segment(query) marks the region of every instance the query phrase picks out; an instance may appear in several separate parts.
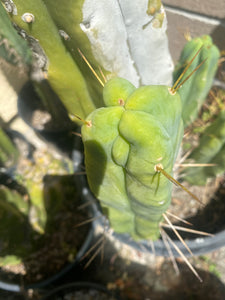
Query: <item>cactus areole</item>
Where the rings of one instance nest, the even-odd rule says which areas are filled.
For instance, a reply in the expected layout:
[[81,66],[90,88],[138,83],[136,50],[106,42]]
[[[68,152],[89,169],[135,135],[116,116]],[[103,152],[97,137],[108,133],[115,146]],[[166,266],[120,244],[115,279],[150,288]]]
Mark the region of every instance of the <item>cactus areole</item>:
[[167,209],[170,203],[172,186],[171,182],[158,171],[162,169],[171,175],[173,167],[183,135],[183,122],[181,116],[181,101],[178,93],[172,93],[169,86],[144,86],[137,89],[128,81],[118,77],[110,80],[104,85],[103,96],[106,106],[95,110],[87,117],[82,129],[82,136],[85,152],[85,162],[88,181],[90,187],[95,196],[99,199],[104,212],[108,217],[112,228],[119,233],[129,233],[134,240],[149,239],[156,240],[160,235],[159,225],[162,219],[162,215]]

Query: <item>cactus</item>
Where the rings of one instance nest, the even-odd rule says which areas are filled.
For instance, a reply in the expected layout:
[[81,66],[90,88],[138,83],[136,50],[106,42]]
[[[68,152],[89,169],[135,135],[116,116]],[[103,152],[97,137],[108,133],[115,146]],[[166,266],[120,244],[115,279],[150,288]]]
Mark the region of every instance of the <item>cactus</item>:
[[[103,106],[102,93],[102,88],[96,85],[92,76],[76,50],[79,46],[96,71],[100,65],[106,75],[121,76],[127,78],[136,86],[143,84],[171,84],[171,74],[173,66],[169,53],[166,32],[166,18],[162,5],[157,5],[157,12],[162,16],[157,18],[156,26],[152,22],[155,16],[147,13],[147,2],[139,0],[134,6],[131,2],[122,2],[120,6],[117,2],[101,1],[69,1],[65,3],[61,1],[21,0],[10,1],[16,13],[9,13],[10,18],[17,26],[18,30],[29,42],[32,48],[43,63],[40,67],[41,71],[34,73],[31,78],[41,80],[47,78],[51,86],[63,103],[69,113],[78,115],[84,119],[94,108]],[[37,50],[37,40],[42,49]],[[137,43],[142,43],[142,47],[136,47]],[[6,7],[7,1],[1,0]]]
[[0,128],[0,166],[8,168],[14,165],[17,161],[19,156],[19,152],[15,145],[13,143],[10,138],[2,128]]
[[107,107],[98,109],[88,116],[85,123],[82,127],[82,136],[85,152],[85,162],[88,180],[90,187],[103,206],[106,207],[110,222],[116,232],[129,232],[134,239],[157,239],[159,235],[159,224],[162,219],[162,214],[169,207],[171,196],[171,183],[167,178],[160,176],[156,178],[158,163],[169,174],[171,174],[181,141],[183,133],[183,125],[181,117],[181,102],[178,93],[173,94],[168,86],[147,86],[136,89],[130,82],[120,78],[114,78],[107,82],[103,91],[104,100]]
[[47,76],[50,84],[69,112],[83,116],[92,111],[95,107],[88,92],[86,84],[84,79],[76,64],[64,46],[61,38],[58,32],[58,30],[50,16],[44,3],[40,0],[35,0],[21,1],[13,1],[17,9],[17,15],[11,15],[11,19],[22,29],[26,31],[28,35],[30,35],[39,42],[40,45],[43,49],[48,59],[47,65],[47,74],[42,77]]
[[198,38],[193,39],[186,44],[181,54],[180,59],[178,63],[175,68],[173,76],[175,82],[179,77],[188,63],[193,57],[196,52],[200,49],[200,53],[197,57],[189,67],[187,72],[187,76],[202,62],[204,62],[202,66],[199,71],[192,75],[190,79],[181,87],[179,89],[179,93],[181,97],[183,109],[182,116],[184,122],[184,126],[187,126],[196,119],[200,108],[202,105],[212,85],[218,65],[218,62],[220,55],[218,48],[214,45],[210,36],[205,35]]
[[[99,200],[114,230],[120,233],[129,233],[135,240],[146,239],[156,240],[160,234],[160,222],[171,201],[172,182],[176,182],[172,177],[174,164],[178,153],[183,133],[183,118],[186,127],[196,118],[199,110],[211,86],[216,71],[219,55],[218,49],[213,45],[210,37],[204,36],[193,40],[186,45],[174,74],[174,82],[178,79],[188,65],[187,78],[201,64],[201,69],[194,73],[184,86],[170,88],[173,67],[168,50],[166,34],[166,16],[160,0],[132,1],[85,0],[81,1],[39,0],[15,0],[10,2],[14,9],[8,15],[16,25],[19,33],[23,34],[43,63],[38,69],[39,75],[32,73],[32,80],[47,80],[70,114],[74,115],[78,123],[82,124],[82,137],[84,145],[86,170],[90,188]],[[41,235],[47,223],[39,181],[36,187],[32,180],[25,180],[30,192],[31,198],[39,201],[32,202],[38,222],[33,222],[32,227]],[[213,137],[213,143],[220,142],[213,156],[208,150],[207,139],[201,141],[207,158],[216,161],[221,154],[217,150],[224,149],[222,130],[217,138]],[[86,61],[90,62],[93,72],[101,84],[97,85],[94,78],[78,53],[77,48],[80,48]],[[200,53],[192,64],[187,64],[198,49]],[[46,92],[40,84],[37,88],[41,94]],[[6,9],[8,1],[4,1]],[[216,127],[221,125],[220,121]]]
[[[5,247],[1,247],[0,266],[7,264],[14,264],[28,258],[31,253],[35,252],[37,245],[37,241],[40,241],[55,225],[55,219],[59,211],[63,210],[65,206],[65,198],[68,197],[69,201],[72,194],[74,198],[74,187],[69,197],[64,195],[65,189],[68,189],[67,181],[61,184],[60,179],[72,169],[71,164],[68,159],[60,160],[56,159],[49,153],[39,151],[34,153],[34,161],[24,159],[19,161],[19,166],[14,172],[15,181],[6,175],[0,174],[0,178],[2,185],[0,185],[0,197],[1,217],[0,228],[1,244]],[[53,174],[58,174],[57,180],[53,181],[47,185],[45,178],[46,174],[53,177]],[[69,187],[71,190],[71,181],[69,181]],[[68,171],[65,167],[69,168]]]
[[188,158],[198,163],[203,164],[213,164],[210,167],[206,166],[195,168],[188,168],[185,172],[184,180],[185,178],[190,184],[204,185],[207,179],[223,173],[225,169],[225,151],[224,153],[225,145],[225,111],[221,111],[217,117],[211,125],[205,129],[200,138],[198,147],[195,148],[189,156]]
[[31,52],[26,42],[18,36],[17,32],[14,30],[13,26],[10,21],[4,8],[0,1],[0,56],[4,58],[7,61],[13,64],[30,64],[31,62]]

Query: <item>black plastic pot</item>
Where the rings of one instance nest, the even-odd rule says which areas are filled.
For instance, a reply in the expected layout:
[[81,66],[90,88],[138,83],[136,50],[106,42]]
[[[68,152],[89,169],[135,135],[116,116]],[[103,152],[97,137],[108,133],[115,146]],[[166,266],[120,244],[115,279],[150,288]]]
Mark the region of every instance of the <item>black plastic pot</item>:
[[81,300],[85,299],[86,300],[92,299],[107,300],[120,300],[119,296],[106,289],[104,286],[97,284],[89,282],[75,282],[77,283],[72,283],[61,286],[53,290],[42,299],[43,300],[63,300],[63,299],[67,300],[71,299]]

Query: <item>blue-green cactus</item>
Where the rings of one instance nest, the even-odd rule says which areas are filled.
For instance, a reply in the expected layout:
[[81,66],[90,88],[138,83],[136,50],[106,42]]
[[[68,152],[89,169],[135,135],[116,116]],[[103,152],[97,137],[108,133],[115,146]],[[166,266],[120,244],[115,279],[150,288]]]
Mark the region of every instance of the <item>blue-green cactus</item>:
[[211,37],[205,34],[204,36],[193,39],[186,44],[181,54],[180,59],[176,67],[173,75],[174,79],[174,83],[177,80],[189,62],[200,48],[200,52],[196,58],[189,67],[187,71],[186,76],[187,76],[193,72],[194,69],[204,61],[204,62],[200,69],[192,75],[190,79],[182,86],[179,88],[179,92],[182,102],[183,109],[182,116],[184,122],[184,126],[187,126],[196,119],[200,108],[202,105],[210,89],[211,89],[214,77],[217,70],[220,53],[217,47],[213,43]]
[[82,135],[85,151],[85,162],[88,181],[91,189],[100,201],[102,206],[107,209],[107,213],[112,227],[116,232],[127,232],[135,239],[157,239],[159,235],[159,224],[162,219],[162,215],[170,205],[172,183],[158,172],[157,165],[169,174],[171,174],[183,134],[183,123],[181,117],[181,102],[178,93],[173,94],[168,86],[146,86],[136,89],[127,79],[115,78],[107,82],[103,91],[104,100],[107,107],[96,110],[87,117],[86,122],[82,127]]

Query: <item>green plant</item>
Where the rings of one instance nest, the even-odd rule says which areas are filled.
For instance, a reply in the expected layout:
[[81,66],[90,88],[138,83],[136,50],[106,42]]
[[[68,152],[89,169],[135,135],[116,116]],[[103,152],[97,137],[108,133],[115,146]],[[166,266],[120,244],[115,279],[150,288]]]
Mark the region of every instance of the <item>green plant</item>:
[[[67,1],[66,6],[63,1],[55,1],[29,0],[25,2],[21,0],[2,2],[9,5],[13,3],[16,13],[9,13],[12,22],[16,24],[20,33],[24,35],[40,60],[45,62],[32,76],[40,81],[46,78],[63,103],[69,113],[78,115],[83,119],[97,107],[102,107],[102,88],[95,83],[93,76],[79,55],[77,48],[81,49],[96,71],[99,65],[106,74],[128,76],[135,85],[139,86],[140,82],[147,83],[155,81],[159,83],[171,81],[172,62],[168,52],[166,34],[166,21],[164,20],[161,27],[155,29],[150,25],[144,31],[141,27],[145,19],[147,24],[153,17],[148,15],[145,11],[140,10],[139,16],[133,5],[125,4],[124,8],[106,1],[105,8],[102,2],[94,1],[88,5],[82,1]],[[138,50],[134,43],[133,37],[143,40],[147,51],[141,55],[146,58],[147,64],[143,64],[138,55]],[[126,19],[130,19],[138,28],[138,32],[129,36],[126,31],[131,30],[126,23]],[[164,66],[156,78],[154,72],[149,72],[147,65],[159,69]],[[161,49],[160,60],[156,59],[159,54],[155,47],[149,48],[150,45],[158,44],[159,40]],[[128,16],[118,15],[119,9],[126,13],[126,6],[130,7]],[[44,51],[36,51],[36,40]],[[121,37],[118,42],[118,29]],[[115,18],[110,21],[109,14]],[[114,29],[113,25],[117,23],[118,27]],[[112,48],[107,47],[110,41]],[[97,21],[91,23],[92,18]],[[141,8],[143,3],[139,0]],[[99,31],[104,27],[104,32]],[[135,60],[136,67],[132,64]],[[147,48],[151,50],[149,54]],[[128,40],[129,48],[126,41]],[[76,122],[80,123],[77,118]]]
[[[197,66],[203,63],[201,67],[198,72],[195,72],[184,85],[179,88],[179,93],[181,97],[183,108],[182,116],[184,123],[185,127],[189,125],[197,118],[199,110],[206,98],[213,83],[214,78],[218,67],[218,62],[220,55],[218,48],[214,45],[210,36],[204,36],[193,39],[187,43],[182,51],[179,61],[177,65],[173,74],[174,78],[174,83],[188,65],[187,76],[189,76]],[[188,63],[193,57],[193,56],[199,49],[200,51],[196,58],[189,67]]]
[[[59,212],[64,210],[68,196],[66,196],[66,190],[68,187],[68,183],[61,184],[64,176],[68,174],[68,168],[72,170],[69,159],[60,160],[55,158],[50,153],[38,150],[33,155],[33,161],[24,158],[19,160],[17,167],[13,169],[13,178],[2,173],[0,175],[1,182],[0,187],[0,197],[1,217],[0,228],[2,245],[0,257],[0,266],[7,264],[14,264],[15,260],[20,263],[24,260],[28,258],[30,254],[36,251],[36,245],[38,241],[43,240],[45,236],[55,225],[54,223],[57,217],[59,218]],[[61,174],[61,179],[53,180],[55,174]],[[52,178],[51,184],[47,184],[47,176]],[[74,188],[69,197],[74,194]]]
[[[23,66],[26,64],[30,64],[31,62],[31,52],[26,42],[18,36],[17,32],[14,29],[12,23],[11,23],[5,10],[1,3],[0,4],[0,56],[4,58],[7,61],[13,64],[23,64]],[[13,7],[12,9],[12,15],[13,13]],[[15,12],[15,7],[14,9],[14,14]]]
[[14,165],[18,159],[19,155],[19,151],[18,150],[10,138],[4,130],[4,129],[0,127],[0,166],[3,167],[9,168],[9,167]]
[[[171,198],[171,183],[166,177],[160,176],[160,168],[171,175],[173,167],[183,135],[183,123],[181,117],[181,101],[179,95],[173,92],[169,86],[147,86],[137,89],[129,82],[120,78],[114,78],[107,82],[103,91],[104,101],[107,107],[98,109],[88,116],[82,128],[82,135],[85,151],[85,164],[90,188],[101,202],[103,208],[107,208],[107,214],[114,231],[130,233],[134,239],[149,239],[156,240],[159,236],[159,224],[162,220],[162,215],[168,208]],[[156,172],[159,172],[156,179]]]
[[192,184],[204,185],[207,179],[211,178],[223,173],[225,169],[225,158],[224,154],[225,144],[225,111],[221,111],[212,124],[205,129],[201,136],[199,140],[199,144],[191,153],[188,158],[193,161],[204,165],[197,168],[188,168],[185,172],[185,179]]
[[[42,81],[46,80],[61,100],[68,112],[78,124],[85,123],[82,127],[82,134],[85,150],[85,161],[90,188],[100,200],[112,226],[117,232],[128,232],[135,239],[149,238],[154,240],[159,237],[159,225],[162,220],[162,216],[169,206],[171,197],[171,182],[176,182],[172,177],[174,164],[178,153],[183,132],[182,117],[186,126],[197,117],[198,111],[211,87],[218,63],[219,51],[208,36],[194,39],[187,44],[174,74],[175,82],[186,68],[185,76],[192,74],[187,82],[175,83],[171,89],[172,73],[172,65],[167,45],[165,13],[160,1],[149,1],[147,8],[145,1],[139,1],[137,6],[123,0],[120,6],[110,1],[89,1],[29,0],[15,0],[13,1],[2,1],[7,9],[6,3],[14,8],[8,14],[20,34],[24,35],[36,56],[45,63],[39,66],[33,61],[31,77],[41,97],[45,97],[45,93],[41,86]],[[83,59],[89,62],[95,76],[91,73]],[[79,52],[85,54],[80,57]]]

